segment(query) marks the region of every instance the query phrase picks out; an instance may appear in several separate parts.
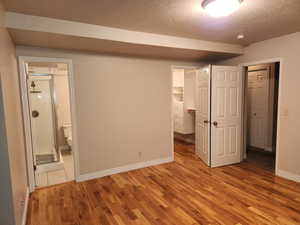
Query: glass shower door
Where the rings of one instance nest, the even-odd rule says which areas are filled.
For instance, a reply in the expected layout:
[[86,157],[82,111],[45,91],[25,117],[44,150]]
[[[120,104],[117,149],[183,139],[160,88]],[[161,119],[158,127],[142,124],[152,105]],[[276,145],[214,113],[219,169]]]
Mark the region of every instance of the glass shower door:
[[58,155],[56,150],[55,135],[54,110],[53,106],[52,91],[52,77],[49,75],[45,76],[30,76],[28,80],[29,100],[29,105],[31,116],[31,124],[32,138],[33,152],[34,162],[36,166],[50,163],[58,161]]

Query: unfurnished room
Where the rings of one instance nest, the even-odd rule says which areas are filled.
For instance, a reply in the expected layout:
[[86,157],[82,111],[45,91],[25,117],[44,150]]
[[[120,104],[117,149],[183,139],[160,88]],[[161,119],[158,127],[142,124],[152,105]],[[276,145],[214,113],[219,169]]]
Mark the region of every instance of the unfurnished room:
[[300,29],[300,0],[89,0],[0,0],[0,225],[255,225],[300,225],[300,105],[299,101]]

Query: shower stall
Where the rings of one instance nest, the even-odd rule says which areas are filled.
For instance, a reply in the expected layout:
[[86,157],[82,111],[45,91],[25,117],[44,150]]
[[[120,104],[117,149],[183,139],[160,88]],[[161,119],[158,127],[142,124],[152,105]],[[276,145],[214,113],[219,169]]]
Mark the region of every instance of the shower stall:
[[60,161],[60,155],[58,154],[58,150],[56,140],[56,122],[55,115],[54,98],[53,83],[53,79],[52,75],[46,74],[30,74],[27,79],[29,102],[30,116],[32,139],[33,156],[35,168],[38,166]]

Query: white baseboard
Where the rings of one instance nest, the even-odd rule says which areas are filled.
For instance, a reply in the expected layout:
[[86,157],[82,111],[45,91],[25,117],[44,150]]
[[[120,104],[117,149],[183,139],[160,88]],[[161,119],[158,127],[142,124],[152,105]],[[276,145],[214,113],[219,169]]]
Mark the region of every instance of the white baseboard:
[[276,171],[276,175],[284,178],[298,182],[300,182],[300,175],[299,175],[289,172],[283,170],[279,170],[279,169]]
[[171,157],[154,160],[143,162],[137,163],[119,167],[114,168],[100,171],[86,174],[80,175],[79,174],[79,178],[75,181],[80,182],[93,179],[111,175],[115,174],[129,171],[147,167],[157,165],[174,161],[174,159],[172,155]]
[[26,225],[27,219],[27,214],[29,201],[29,197],[30,193],[29,188],[27,188],[24,202],[24,207],[22,217],[22,224],[20,225]]

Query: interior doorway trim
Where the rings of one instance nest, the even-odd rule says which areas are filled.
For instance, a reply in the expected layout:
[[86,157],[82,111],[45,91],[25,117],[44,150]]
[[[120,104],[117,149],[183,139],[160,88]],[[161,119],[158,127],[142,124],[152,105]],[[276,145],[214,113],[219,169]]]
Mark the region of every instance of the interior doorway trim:
[[[276,148],[275,175],[280,176],[280,171],[278,167],[279,156],[280,156],[279,152],[281,151],[280,146],[280,131],[281,123],[280,119],[281,111],[280,112],[281,106],[282,84],[282,74],[284,63],[284,62],[283,58],[272,58],[263,60],[257,61],[255,61],[239,64],[243,69],[244,77],[246,76],[245,69],[245,67],[261,64],[273,63],[278,62],[280,63],[279,74],[278,96],[277,115],[277,122],[276,141]],[[243,142],[243,147],[242,151],[243,151],[242,155],[244,155],[246,150],[245,135],[246,137],[247,133],[243,132],[243,137],[242,144]],[[244,114],[243,121],[245,117],[246,116],[244,111]],[[245,127],[244,126],[243,131],[245,131]],[[244,88],[245,90],[245,86],[244,84]]]
[[73,141],[72,146],[74,165],[74,170],[75,180],[78,181],[79,175],[78,145],[77,124],[75,105],[75,94],[74,75],[72,61],[71,59],[59,58],[38,57],[24,56],[19,56],[18,59],[19,66],[20,84],[21,95],[22,107],[23,120],[25,135],[26,154],[27,168],[29,187],[29,191],[32,192],[35,190],[35,183],[33,163],[33,158],[32,151],[33,153],[32,144],[32,140],[29,109],[28,100],[28,95],[26,81],[26,63],[31,62],[43,62],[60,63],[64,63],[68,65],[68,78],[70,98],[71,124],[72,122],[72,139]]

